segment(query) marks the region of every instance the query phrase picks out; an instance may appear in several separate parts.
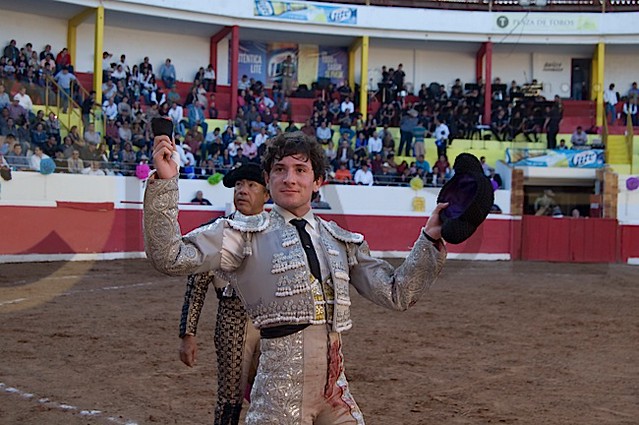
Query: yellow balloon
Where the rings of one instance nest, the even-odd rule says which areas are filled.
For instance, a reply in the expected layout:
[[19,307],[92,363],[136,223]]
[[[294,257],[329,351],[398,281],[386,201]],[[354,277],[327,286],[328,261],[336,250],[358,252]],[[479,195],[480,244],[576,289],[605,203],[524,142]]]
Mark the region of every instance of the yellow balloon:
[[424,186],[423,180],[419,177],[415,177],[410,180],[410,186],[412,189],[417,191],[423,188]]

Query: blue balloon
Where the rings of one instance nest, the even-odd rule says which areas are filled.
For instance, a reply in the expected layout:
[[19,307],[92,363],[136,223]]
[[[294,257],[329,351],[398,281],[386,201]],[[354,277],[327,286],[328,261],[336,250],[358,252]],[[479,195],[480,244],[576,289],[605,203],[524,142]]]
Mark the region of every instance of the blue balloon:
[[40,167],[40,173],[44,175],[46,175],[50,174],[54,172],[56,168],[56,165],[53,159],[49,158],[45,158],[41,160]]

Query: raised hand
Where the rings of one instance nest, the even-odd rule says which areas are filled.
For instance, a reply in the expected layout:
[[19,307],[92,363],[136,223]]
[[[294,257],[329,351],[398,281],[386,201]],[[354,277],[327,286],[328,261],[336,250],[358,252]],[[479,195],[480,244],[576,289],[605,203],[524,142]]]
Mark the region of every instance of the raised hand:
[[170,179],[177,175],[179,171],[178,163],[172,159],[172,156],[177,154],[175,143],[168,135],[161,135],[154,138],[154,142],[153,153],[152,152],[154,166],[157,171],[157,176],[162,179]]

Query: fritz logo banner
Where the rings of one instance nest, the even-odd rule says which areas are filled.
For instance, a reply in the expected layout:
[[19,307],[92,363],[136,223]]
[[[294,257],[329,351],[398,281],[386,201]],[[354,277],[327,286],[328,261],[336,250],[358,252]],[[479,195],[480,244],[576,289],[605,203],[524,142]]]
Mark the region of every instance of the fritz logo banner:
[[348,54],[346,48],[311,45],[301,45],[290,43],[264,43],[249,41],[240,41],[240,48],[238,74],[238,80],[244,75],[250,78],[263,82],[266,87],[272,87],[274,83],[282,84],[282,64],[290,55],[293,63],[293,80],[295,85],[306,84],[310,87],[313,82],[324,79],[339,87],[346,80],[348,73]]
[[578,150],[558,150],[536,149],[509,149],[506,149],[506,162],[515,166],[555,167],[586,168],[601,168],[605,165],[604,156],[604,150],[600,149]]
[[352,7],[311,4],[312,3],[297,1],[281,1],[255,0],[254,9],[254,16],[275,19],[294,21],[311,22],[342,25],[357,25],[357,8]]

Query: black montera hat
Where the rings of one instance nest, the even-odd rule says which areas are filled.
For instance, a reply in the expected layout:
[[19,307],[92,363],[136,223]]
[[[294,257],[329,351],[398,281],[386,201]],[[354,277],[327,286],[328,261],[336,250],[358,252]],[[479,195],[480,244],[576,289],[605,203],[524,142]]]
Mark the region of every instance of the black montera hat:
[[447,243],[458,244],[469,238],[486,218],[494,202],[494,192],[490,180],[484,175],[481,163],[475,156],[467,153],[463,153],[456,157],[454,165],[455,174],[442,188],[437,198],[438,203],[449,203],[448,207],[440,212],[440,218],[442,222],[442,237]]
[[264,186],[266,185],[263,174],[263,170],[261,166],[255,163],[247,163],[231,170],[223,177],[223,185],[229,188],[233,188],[238,180],[249,180],[254,181]]

